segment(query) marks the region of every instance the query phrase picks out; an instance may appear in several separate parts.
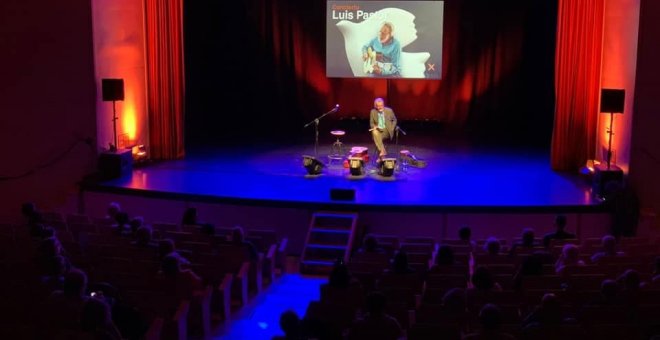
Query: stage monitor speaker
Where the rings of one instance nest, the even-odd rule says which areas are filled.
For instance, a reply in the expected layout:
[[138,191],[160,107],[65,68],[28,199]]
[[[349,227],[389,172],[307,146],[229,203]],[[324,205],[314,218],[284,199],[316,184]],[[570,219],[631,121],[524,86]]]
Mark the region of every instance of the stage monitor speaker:
[[111,152],[105,152],[101,154],[99,158],[98,167],[101,179],[106,180],[114,179],[129,175],[131,175],[133,159],[131,150],[121,150],[123,151]]
[[330,196],[331,200],[351,201],[355,200],[355,190],[353,189],[342,189],[332,188],[330,191]]
[[624,113],[625,94],[625,90],[621,89],[602,89],[601,96],[601,107],[600,112],[605,113]]
[[309,175],[320,175],[325,165],[320,161],[314,157],[312,156],[307,155],[303,155],[303,165]]
[[611,165],[609,170],[606,165],[600,164],[594,167],[594,174],[592,178],[592,189],[593,193],[600,197],[607,197],[617,192],[615,191],[622,189],[623,185],[623,173],[622,169],[615,165]]
[[107,79],[102,79],[102,97],[103,101],[124,101],[124,84],[123,79],[109,79],[105,78]]

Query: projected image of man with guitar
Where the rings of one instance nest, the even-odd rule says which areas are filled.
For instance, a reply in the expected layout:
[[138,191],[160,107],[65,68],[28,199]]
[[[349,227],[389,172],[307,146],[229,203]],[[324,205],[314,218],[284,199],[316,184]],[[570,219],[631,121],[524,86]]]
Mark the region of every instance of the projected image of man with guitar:
[[400,76],[401,72],[400,58],[401,56],[401,46],[398,40],[393,37],[393,25],[389,22],[384,22],[379,31],[379,34],[362,47],[362,58],[364,62],[364,70],[365,74],[371,74],[377,76],[384,76],[393,77]]

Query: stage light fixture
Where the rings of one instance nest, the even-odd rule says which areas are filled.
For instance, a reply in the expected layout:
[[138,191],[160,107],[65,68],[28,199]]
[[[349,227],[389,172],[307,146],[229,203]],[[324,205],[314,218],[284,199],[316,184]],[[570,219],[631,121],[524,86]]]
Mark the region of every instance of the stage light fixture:
[[364,175],[364,162],[363,158],[359,157],[349,157],[349,164],[350,174],[353,176],[359,176]]
[[379,174],[384,177],[390,177],[393,175],[396,164],[396,159],[394,158],[384,158],[383,160],[379,162]]
[[303,155],[303,165],[307,171],[308,174],[313,175],[317,175],[321,174],[324,164],[315,158],[315,157],[307,155]]

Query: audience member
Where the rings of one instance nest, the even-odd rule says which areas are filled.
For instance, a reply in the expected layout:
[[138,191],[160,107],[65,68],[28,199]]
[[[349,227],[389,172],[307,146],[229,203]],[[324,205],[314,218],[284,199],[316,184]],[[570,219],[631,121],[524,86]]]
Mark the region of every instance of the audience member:
[[442,311],[441,320],[444,322],[456,323],[461,331],[465,331],[469,325],[469,316],[467,312],[467,304],[465,291],[461,288],[451,288],[443,296],[441,301]]
[[130,220],[129,216],[126,212],[120,211],[121,212],[117,212],[114,216],[115,222],[115,226],[117,229],[117,233],[121,235],[130,235],[131,230],[130,227]]
[[587,302],[584,307],[598,307],[617,306],[621,304],[621,300],[619,296],[620,291],[619,286],[615,280],[610,279],[606,279],[602,281],[600,289],[600,294],[591,301]]
[[409,266],[407,252],[400,250],[394,256],[392,263],[391,269],[387,269],[386,272],[397,274],[404,274],[415,273],[415,269]]
[[167,255],[171,255],[179,257],[179,262],[182,267],[186,267],[186,266],[190,265],[190,261],[189,261],[176,250],[175,244],[172,239],[161,239],[158,243],[157,260],[162,262],[162,261]]
[[564,317],[560,302],[556,295],[551,293],[547,293],[542,298],[541,304],[532,310],[524,319],[522,323],[523,328],[529,327],[542,328],[546,328],[555,327],[563,322],[564,322]]
[[245,240],[243,227],[239,226],[235,226],[232,230],[232,237],[231,242],[232,244],[244,247],[251,261],[258,261],[258,251],[256,246],[252,242]]
[[328,285],[334,288],[342,289],[346,289],[353,285],[359,285],[359,281],[352,277],[347,266],[342,260],[336,261],[330,274],[328,281]]
[[202,234],[211,236],[215,235],[216,231],[215,229],[215,225],[214,225],[210,223],[205,223],[200,226],[200,230]]
[[299,317],[295,311],[291,310],[287,310],[280,315],[279,321],[280,329],[284,332],[284,336],[274,336],[271,340],[300,340],[304,339],[302,327],[302,323]]
[[129,224],[131,232],[131,233],[135,235],[137,233],[138,229],[144,225],[144,221],[142,217],[141,216],[137,216],[130,220]]
[[472,251],[476,250],[477,246],[476,242],[475,241],[471,239],[472,232],[470,227],[464,226],[458,230],[458,235],[460,240],[464,242],[465,244],[470,246],[470,250]]
[[135,241],[132,242],[132,244],[140,248],[146,248],[157,249],[160,245],[152,240],[153,231],[152,231],[151,227],[145,226],[140,226],[135,233]]
[[597,263],[603,259],[621,256],[625,255],[624,253],[616,250],[616,240],[614,236],[610,235],[606,235],[601,239],[601,244],[602,250],[593,254],[591,258],[591,263]]
[[476,332],[468,334],[463,337],[464,340],[484,340],[515,339],[512,335],[500,330],[501,324],[501,313],[499,307],[493,304],[485,304],[479,313],[479,320],[482,327]]
[[519,252],[524,251],[527,253],[534,250],[534,248],[541,245],[536,242],[535,237],[534,230],[530,228],[525,228],[522,233],[521,241],[513,243],[510,250],[510,254],[513,255],[517,254]]
[[385,253],[385,250],[381,247],[380,246],[376,238],[373,234],[366,234],[363,240],[362,247],[358,248],[358,252],[369,253]]
[[471,311],[476,311],[481,306],[483,301],[488,301],[493,294],[497,294],[503,290],[499,283],[495,282],[492,274],[488,268],[484,266],[479,266],[474,270],[467,289],[465,290],[466,294],[466,299],[468,307]]
[[179,256],[172,254],[168,254],[163,260],[161,269],[164,279],[164,287],[165,291],[180,299],[190,299],[195,293],[195,292],[203,289],[203,283],[201,278],[191,270],[182,268]]
[[451,266],[456,264],[452,247],[443,243],[438,249],[435,260],[435,266]]
[[494,291],[501,291],[502,289],[499,283],[495,282],[492,274],[488,268],[484,266],[478,266],[474,271],[471,279],[471,283],[472,287],[467,289],[469,290],[473,289],[477,291],[485,292]]
[[555,272],[560,275],[565,274],[565,268],[573,266],[584,266],[585,262],[579,259],[579,249],[576,245],[572,244],[565,244],[562,249],[561,253],[555,264]]
[[83,307],[81,321],[82,331],[89,335],[94,339],[112,340],[115,339],[119,340],[124,339],[112,320],[111,308],[103,299],[91,298],[85,301]]
[[182,225],[197,226],[199,226],[198,220],[197,209],[194,207],[189,207],[184,211],[181,222]]
[[536,251],[528,256],[525,256],[515,272],[513,279],[513,285],[515,290],[519,290],[522,289],[525,277],[532,276],[539,276],[544,274],[544,265],[551,264],[554,260],[550,253],[543,251]]
[[501,245],[498,239],[494,237],[489,237],[484,244],[483,249],[487,254],[492,255],[500,255]]
[[564,215],[556,215],[554,225],[556,227],[555,231],[547,234],[544,236],[543,243],[545,247],[549,247],[552,240],[556,240],[575,239],[576,235],[572,233],[565,231],[567,223],[567,217]]
[[106,215],[106,217],[112,219],[112,220],[116,220],[116,215],[120,212],[122,211],[119,203],[115,202],[110,202],[107,208]]
[[40,282],[44,290],[48,295],[54,291],[63,289],[63,286],[66,273],[71,269],[69,261],[63,256],[57,255],[44,260],[44,271],[40,279]]
[[86,294],[87,286],[87,275],[83,272],[77,269],[72,269],[65,275],[61,290],[56,290],[50,295],[48,299],[45,318],[51,328],[56,328],[74,330],[79,329],[80,325],[80,318],[84,303],[89,299]]
[[386,313],[386,298],[384,294],[380,292],[372,292],[367,296],[366,303],[366,308],[367,312],[364,318],[356,321],[349,331],[348,339],[380,339],[384,340],[391,339],[399,339],[402,335],[402,330],[398,321],[393,317]]

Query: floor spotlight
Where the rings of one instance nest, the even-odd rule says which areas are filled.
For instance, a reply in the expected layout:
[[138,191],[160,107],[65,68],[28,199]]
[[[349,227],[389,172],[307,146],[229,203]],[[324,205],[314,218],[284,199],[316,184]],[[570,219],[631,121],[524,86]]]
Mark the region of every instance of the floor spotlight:
[[393,175],[396,164],[396,159],[394,158],[384,158],[383,160],[379,162],[379,174],[382,176],[386,177],[390,177]]
[[315,157],[307,155],[303,155],[303,165],[307,171],[309,175],[316,175],[321,174],[324,164],[315,158]]
[[359,157],[349,157],[349,164],[350,174],[353,176],[359,176],[364,175],[364,162],[363,158]]

